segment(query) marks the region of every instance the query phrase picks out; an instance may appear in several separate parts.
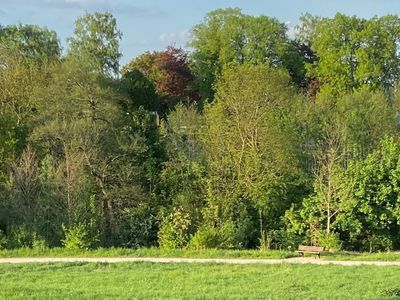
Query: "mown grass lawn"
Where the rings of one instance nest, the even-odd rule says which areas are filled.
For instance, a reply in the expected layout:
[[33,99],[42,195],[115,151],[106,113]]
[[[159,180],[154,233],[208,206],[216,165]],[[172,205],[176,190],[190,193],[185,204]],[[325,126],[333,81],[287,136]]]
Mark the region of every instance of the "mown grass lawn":
[[243,265],[195,264],[115,263],[111,264],[97,263],[72,263],[45,264],[0,265],[0,299],[146,299],[166,299],[261,299],[394,299],[400,295],[400,268],[394,267],[360,266],[356,267],[281,264],[277,265]]

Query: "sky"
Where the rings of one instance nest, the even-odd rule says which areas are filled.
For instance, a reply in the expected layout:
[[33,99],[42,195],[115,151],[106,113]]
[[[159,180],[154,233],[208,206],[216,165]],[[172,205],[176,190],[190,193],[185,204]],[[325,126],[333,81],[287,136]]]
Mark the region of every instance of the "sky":
[[122,58],[121,65],[125,64],[138,55],[146,51],[162,50],[169,45],[174,45],[178,47],[185,47],[190,37],[190,29],[203,20],[207,12],[218,8],[237,7],[241,8],[244,13],[252,15],[265,15],[276,18],[285,23],[291,28],[296,25],[300,16],[304,13],[308,12],[312,14],[327,17],[332,17],[338,12],[365,18],[390,14],[400,14],[400,0],[235,0],[231,1],[223,0],[149,0],[145,1],[133,0],[0,0],[0,25],[21,24],[36,24],[56,31],[65,49],[66,39],[73,35],[74,21],[85,12],[109,11],[116,17],[118,26],[123,34],[121,45]]

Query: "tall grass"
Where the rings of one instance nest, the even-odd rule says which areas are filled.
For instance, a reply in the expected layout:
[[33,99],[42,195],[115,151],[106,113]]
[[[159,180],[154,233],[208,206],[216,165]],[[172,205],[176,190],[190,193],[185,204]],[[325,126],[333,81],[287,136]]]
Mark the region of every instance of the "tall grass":
[[[90,250],[71,250],[63,248],[21,248],[9,250],[0,250],[0,257],[4,258],[19,257],[174,257],[197,258],[242,258],[281,259],[295,257],[297,256],[297,252],[273,250],[264,251],[258,250],[227,250],[213,249],[197,250],[177,249],[143,248],[136,249],[122,248],[101,248]],[[320,259],[327,260],[353,260],[400,261],[400,252],[361,253],[355,252],[343,252],[332,253],[323,253]]]
[[122,248],[100,248],[92,250],[71,250],[63,248],[42,248],[38,249],[32,248],[18,248],[20,249],[6,250],[0,250],[0,257],[129,257],[180,257],[203,258],[286,258],[296,256],[295,252],[273,250],[269,251],[251,250],[223,250],[215,249],[197,250],[175,249],[145,248],[134,249]]

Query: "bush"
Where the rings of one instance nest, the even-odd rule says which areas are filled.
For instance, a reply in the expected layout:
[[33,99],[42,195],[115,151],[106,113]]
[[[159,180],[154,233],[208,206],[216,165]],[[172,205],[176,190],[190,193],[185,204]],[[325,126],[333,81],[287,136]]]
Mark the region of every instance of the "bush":
[[191,224],[190,215],[184,211],[182,207],[177,207],[173,209],[172,213],[162,219],[162,223],[160,229],[158,233],[158,240],[160,248],[171,249],[182,248],[186,246],[189,240],[189,227]]
[[324,247],[327,251],[331,252],[335,252],[340,250],[342,246],[342,243],[339,238],[339,234],[337,233],[332,232],[328,233],[325,231],[320,231],[318,234],[318,242],[319,246]]
[[7,238],[5,234],[1,229],[0,232],[0,249],[5,249],[7,244]]
[[41,251],[43,251],[49,248],[48,244],[45,239],[35,234],[33,235],[32,248]]
[[195,235],[191,238],[190,242],[188,247],[191,249],[200,250],[210,248],[218,248],[220,245],[219,237],[217,228],[210,226],[206,226],[199,228]]
[[229,221],[218,227],[207,225],[200,227],[196,233],[190,241],[189,248],[198,250],[210,248],[227,249],[241,248],[241,244],[237,240],[237,229],[232,221]]
[[305,242],[302,236],[289,231],[283,230],[270,230],[266,232],[263,231],[259,240],[259,250],[284,250],[293,251],[301,244]]
[[119,218],[118,223],[116,230],[117,245],[125,247],[133,248],[154,246],[154,242],[156,241],[157,237],[157,233],[155,224],[156,222],[156,218],[153,213],[152,209],[146,204],[141,204],[137,207],[133,208],[124,208]]
[[64,232],[65,238],[62,242],[66,249],[89,249],[93,247],[98,241],[97,237],[91,236],[89,228],[84,224],[80,223],[69,227],[62,226]]
[[33,242],[34,238],[34,234],[26,225],[22,225],[22,226],[11,227],[9,236],[8,245],[9,248],[11,248],[32,247]]
[[390,237],[385,235],[372,235],[369,239],[365,241],[365,243],[364,248],[370,252],[383,251],[388,251],[392,249],[393,245],[392,241]]

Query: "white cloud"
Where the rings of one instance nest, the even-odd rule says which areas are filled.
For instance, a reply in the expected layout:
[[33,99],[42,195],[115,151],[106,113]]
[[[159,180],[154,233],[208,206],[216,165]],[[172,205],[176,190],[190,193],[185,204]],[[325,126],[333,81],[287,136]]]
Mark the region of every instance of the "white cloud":
[[296,23],[294,24],[290,21],[286,21],[285,23],[288,29],[287,33],[290,39],[291,37],[291,39],[295,38],[297,31],[296,33],[296,28],[297,24]]
[[191,35],[189,30],[182,30],[182,31],[175,33],[164,33],[159,36],[160,41],[167,43],[172,43],[174,42],[184,44],[190,39]]
[[126,14],[137,17],[160,17],[165,16],[166,13],[160,9],[156,8],[151,8],[122,3],[122,2],[107,0],[13,0],[12,4],[16,5],[23,6],[29,5],[30,7],[41,8],[45,7],[64,10],[65,9],[81,10],[96,11],[110,11],[111,13]]
[[[60,2],[71,3],[78,3],[83,5],[100,4],[104,4],[105,1],[103,0],[65,0]],[[53,1],[51,2],[55,2],[57,1]]]

